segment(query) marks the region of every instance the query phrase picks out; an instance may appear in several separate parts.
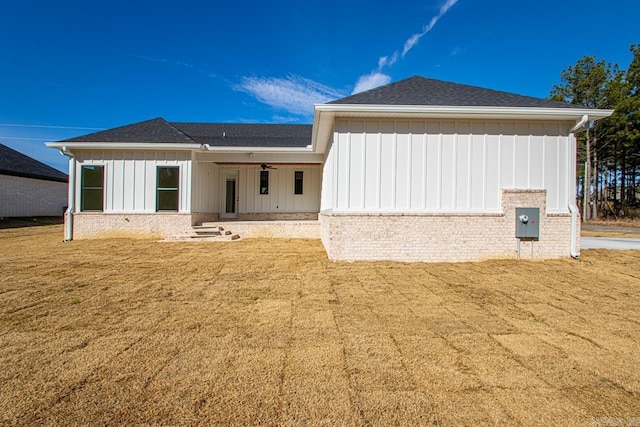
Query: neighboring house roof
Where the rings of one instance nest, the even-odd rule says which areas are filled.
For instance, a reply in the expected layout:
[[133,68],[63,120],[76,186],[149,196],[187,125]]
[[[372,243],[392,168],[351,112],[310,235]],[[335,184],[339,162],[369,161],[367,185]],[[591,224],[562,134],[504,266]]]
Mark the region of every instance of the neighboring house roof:
[[461,84],[426,78],[418,76],[414,76],[403,80],[333,101],[327,104],[358,104],[381,105],[410,105],[443,106],[494,107],[575,108],[578,106],[560,102],[499,91]]
[[64,182],[68,182],[68,175],[34,159],[4,145],[0,143],[0,175],[7,175],[30,178],[52,181]]
[[312,132],[312,125],[270,124],[199,123],[168,122],[162,118],[149,120],[65,140],[60,142],[111,142],[162,143],[192,143],[226,147],[305,147],[310,144]]

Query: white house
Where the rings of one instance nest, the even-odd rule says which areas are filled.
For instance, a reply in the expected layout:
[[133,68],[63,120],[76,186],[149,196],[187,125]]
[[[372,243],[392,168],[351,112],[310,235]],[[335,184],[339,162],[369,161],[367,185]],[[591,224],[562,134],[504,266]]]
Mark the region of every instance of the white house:
[[4,145],[0,144],[0,218],[9,217],[62,216],[68,201],[67,195],[68,179],[67,175],[55,169]]
[[[586,109],[567,104],[419,77],[414,77],[315,107],[313,125],[172,123],[160,118],[49,144],[70,156],[71,185],[66,239],[109,235],[152,234],[167,237],[190,234],[197,224],[230,221],[225,227],[252,232],[246,221],[264,221],[279,234],[291,237],[320,237],[331,260],[457,261],[512,257],[519,253],[539,259],[578,255],[579,227],[575,205],[576,149],[574,133],[588,122],[611,115],[611,110]],[[532,220],[540,230],[536,239],[516,239],[516,211],[518,207],[539,208],[539,219]]]

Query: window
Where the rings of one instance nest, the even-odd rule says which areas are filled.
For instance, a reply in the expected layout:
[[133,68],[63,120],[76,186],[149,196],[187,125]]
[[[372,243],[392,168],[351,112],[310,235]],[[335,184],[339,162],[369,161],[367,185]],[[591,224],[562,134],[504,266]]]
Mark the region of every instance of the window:
[[295,171],[294,174],[294,194],[297,195],[302,195],[303,193],[303,171]]
[[174,166],[170,167],[157,167],[157,211],[178,211],[179,199],[179,167]]
[[103,166],[91,165],[82,166],[81,173],[81,211],[103,211]]
[[261,195],[265,195],[269,194],[269,171],[263,170],[264,171],[260,171],[260,184],[259,191]]

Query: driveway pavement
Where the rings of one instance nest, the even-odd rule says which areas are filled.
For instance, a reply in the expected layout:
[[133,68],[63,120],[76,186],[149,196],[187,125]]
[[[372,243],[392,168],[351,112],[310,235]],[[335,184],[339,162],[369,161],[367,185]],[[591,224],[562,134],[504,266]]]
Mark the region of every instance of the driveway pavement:
[[640,238],[640,228],[628,227],[608,226],[598,225],[582,224],[581,227],[582,230],[600,232],[615,232],[631,234],[638,234]]
[[626,250],[640,250],[640,238],[621,238],[599,237],[581,237],[580,244],[581,249],[603,249]]

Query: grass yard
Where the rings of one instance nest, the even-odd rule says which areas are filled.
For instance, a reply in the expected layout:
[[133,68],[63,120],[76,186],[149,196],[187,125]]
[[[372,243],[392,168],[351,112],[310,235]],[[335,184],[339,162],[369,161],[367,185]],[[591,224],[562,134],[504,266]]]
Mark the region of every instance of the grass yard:
[[319,240],[249,240],[225,243],[170,243],[117,239],[62,243],[61,225],[0,230],[0,425],[102,425],[106,424],[185,425],[519,425],[640,425],[640,252],[585,251],[580,261],[565,260],[544,262],[507,261],[455,264],[329,263]]

